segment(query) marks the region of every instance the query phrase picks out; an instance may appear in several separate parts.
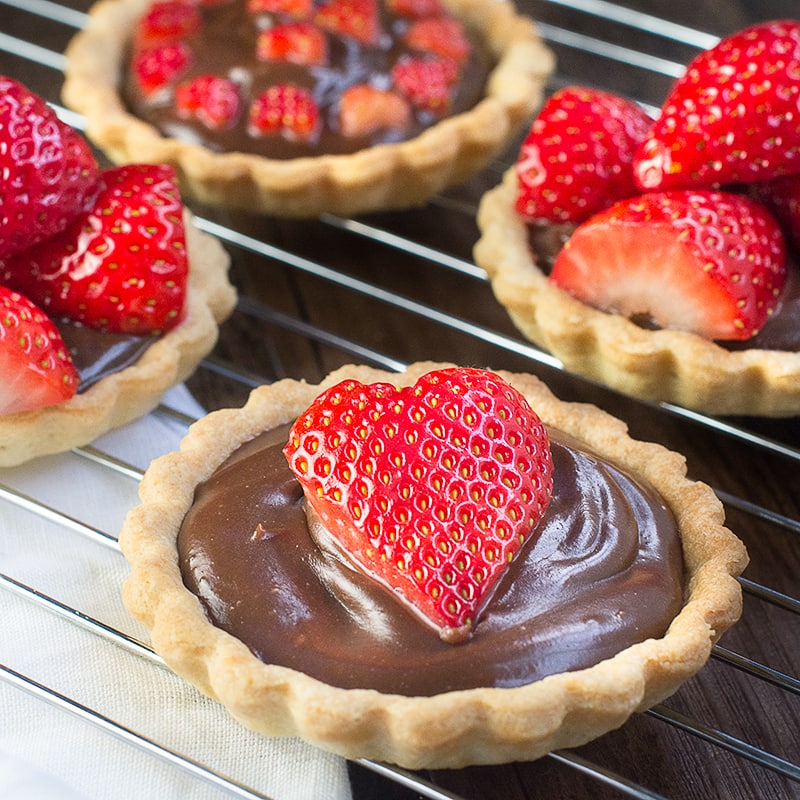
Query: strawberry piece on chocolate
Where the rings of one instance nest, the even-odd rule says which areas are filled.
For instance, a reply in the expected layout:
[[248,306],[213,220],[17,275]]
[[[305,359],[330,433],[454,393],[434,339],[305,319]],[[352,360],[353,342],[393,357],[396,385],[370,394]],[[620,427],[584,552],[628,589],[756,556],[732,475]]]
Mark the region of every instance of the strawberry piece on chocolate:
[[317,27],[311,23],[303,21],[297,21],[276,25],[260,33],[256,45],[256,55],[259,60],[268,61],[283,61],[294,64],[312,66],[325,64],[327,57],[327,41],[324,33]]
[[339,129],[342,135],[350,137],[367,136],[382,130],[404,131],[408,127],[411,116],[409,104],[397,94],[391,91],[378,89],[368,84],[358,84],[345,90],[340,98]]
[[420,19],[430,17],[439,17],[444,16],[447,12],[445,7],[441,0],[386,0],[387,8],[394,14],[411,19]]
[[202,24],[202,19],[199,9],[194,5],[181,0],[163,0],[154,3],[140,19],[134,37],[134,49],[148,48],[180,40],[198,31]]
[[583,302],[599,309],[625,316],[646,325],[688,331],[713,340],[747,340],[758,332],[773,312],[787,277],[785,240],[777,223],[764,206],[743,196],[721,192],[697,190],[647,194],[619,202],[580,225],[557,256],[549,280]]
[[452,18],[426,18],[412,23],[403,38],[409,48],[426,53],[432,53],[452,60],[460,65],[464,64],[469,57],[471,49],[470,43],[466,36],[463,25],[459,20]]
[[144,334],[159,333],[172,328],[183,318],[188,268],[182,206],[173,169],[166,165],[127,165],[103,171],[100,178],[100,191],[92,207],[62,232],[42,243],[0,263],[0,283],[10,286],[28,297],[53,317],[66,316],[89,327],[125,333]]
[[210,129],[223,129],[233,126],[240,117],[242,105],[239,88],[232,80],[214,75],[201,75],[178,85],[175,90],[175,105],[179,114],[187,118],[196,119]]
[[651,121],[639,106],[612,93],[581,87],[568,87],[557,92],[546,102],[523,142],[516,165],[518,189],[515,207],[519,215],[530,221],[539,219],[551,222],[580,222],[617,201],[639,193],[633,177],[632,164],[636,149],[649,129]]
[[453,89],[458,77],[458,64],[451,59],[441,58],[416,58],[410,57],[399,60],[392,70],[392,78],[395,88],[416,107],[435,116],[443,115],[449,110],[452,100]]
[[663,190],[700,187],[715,188],[726,184],[755,182],[800,171],[800,20],[781,20],[754,25],[722,40],[719,44],[697,56],[671,90],[651,131],[640,146],[634,167],[636,180],[643,190]]
[[249,116],[249,129],[252,134],[258,136],[280,135],[290,140],[311,140],[319,130],[319,109],[311,93],[306,89],[287,84],[281,84],[270,87],[259,95],[253,102]]
[[192,54],[190,48],[182,41],[140,50],[133,58],[131,64],[132,72],[139,88],[146,95],[150,95],[177,79],[192,65]]
[[247,11],[252,14],[267,13],[287,15],[299,19],[307,18],[313,12],[313,0],[248,0],[247,5]]
[[413,386],[398,389],[387,383],[365,385],[350,379],[327,390],[295,421],[284,452],[308,500],[344,559],[383,584],[446,641],[457,642],[469,636],[507,567],[534,532],[549,503],[552,490],[552,463],[547,432],[523,395],[498,376],[482,370],[454,368],[429,372]]
[[314,18],[315,22],[321,27],[332,32],[353,38],[362,43],[368,45],[376,44],[380,35],[380,24],[377,4],[377,0],[328,0],[328,2],[318,8]]
[[22,84],[8,77],[0,76],[0,215],[0,259],[44,240],[61,231],[81,213],[96,191],[99,169],[89,146],[79,133],[61,121],[46,103]]
[[24,296],[6,287],[0,286],[0,372],[3,380],[0,384],[0,415],[27,411],[64,402],[76,393],[79,382],[79,376],[58,329],[40,309]]

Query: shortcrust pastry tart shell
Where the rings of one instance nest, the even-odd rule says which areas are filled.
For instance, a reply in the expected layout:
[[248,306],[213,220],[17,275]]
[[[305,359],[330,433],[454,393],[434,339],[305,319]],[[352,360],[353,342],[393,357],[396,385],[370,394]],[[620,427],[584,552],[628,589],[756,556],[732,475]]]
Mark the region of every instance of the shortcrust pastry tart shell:
[[551,676],[517,688],[481,688],[413,698],[370,690],[335,688],[290,668],[260,662],[242,642],[210,623],[198,599],[182,584],[176,545],[177,533],[197,487],[240,444],[263,431],[293,420],[323,389],[349,377],[365,382],[388,381],[397,385],[411,384],[427,371],[451,365],[418,362],[400,376],[352,365],[335,371],[319,386],[288,380],[255,389],[243,409],[216,411],[193,425],[179,450],[154,461],[140,486],[141,504],[128,513],[119,541],[132,569],[122,591],[127,608],[151,631],[153,645],[174,671],[223,704],[239,722],[266,735],[295,736],[346,757],[376,759],[412,768],[440,768],[535,759],[553,749],[580,745],[623,724],[632,713],[646,709],[672,693],[706,663],[712,643],[739,618],[742,594],[736,578],[748,563],[742,543],[725,527],[722,506],[708,486],[687,480],[683,457],[658,445],[631,440],[623,423],[592,405],[560,402],[540,381],[530,375],[499,373],[522,392],[546,424],[561,429],[652,482],[674,512],[681,531],[686,580],[684,605],[662,638],[643,641],[590,668]]
[[479,206],[478,223],[481,235],[474,249],[475,260],[488,274],[495,295],[523,335],[558,358],[566,369],[631,396],[651,402],[668,402],[713,415],[749,415],[769,417],[786,417],[800,414],[800,352],[755,349],[731,351],[697,335],[673,330],[647,330],[619,315],[602,312],[579,301],[549,282],[530,246],[527,224],[514,211],[517,183],[514,167],[507,170],[500,184],[485,194]]
[[235,152],[215,153],[203,147],[163,136],[156,128],[129,113],[120,95],[128,46],[135,24],[151,0],[102,0],[91,8],[87,27],[76,35],[66,50],[64,103],[87,117],[87,135],[116,163],[147,161],[170,163],[179,173],[183,194],[203,203],[287,217],[313,217],[325,212],[343,215],[415,206],[446,187],[465,181],[503,148],[541,103],[544,84],[553,67],[553,56],[540,40],[532,21],[517,14],[509,0],[446,0],[449,10],[485,38],[496,64],[489,77],[485,98],[471,110],[443,119],[418,136],[404,142],[374,146],[350,155],[330,155],[282,160]]
[[234,289],[228,280],[229,257],[219,241],[195,227],[191,212],[184,210],[189,270],[185,317],[177,326],[155,341],[134,364],[105,377],[85,391],[60,404],[0,417],[0,467],[14,466],[36,457],[61,452],[84,445],[110,430],[123,425],[147,413],[155,407],[167,389],[189,377],[201,359],[210,352],[217,340],[218,325],[232,312],[236,297]]

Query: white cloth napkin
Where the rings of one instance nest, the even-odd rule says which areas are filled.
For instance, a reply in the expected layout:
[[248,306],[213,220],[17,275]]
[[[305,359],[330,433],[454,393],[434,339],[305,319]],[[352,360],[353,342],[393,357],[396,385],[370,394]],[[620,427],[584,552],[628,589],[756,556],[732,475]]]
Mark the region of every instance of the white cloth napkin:
[[[21,594],[0,586],[0,662],[121,725],[236,782],[276,800],[348,800],[350,792],[345,761],[294,739],[270,739],[251,733],[232,720],[223,709],[164,668],[62,618]],[[93,798],[180,800],[214,800],[233,796],[226,790],[142,750],[73,713],[51,705],[7,680],[0,679],[0,796],[6,800],[86,800]],[[132,620],[122,605],[119,590],[128,568],[122,555],[113,548],[0,497],[0,572],[115,628],[146,642],[146,632]],[[116,537],[127,509],[137,503],[137,481],[69,452],[0,472],[0,482]],[[176,448],[186,426],[156,413],[103,437],[95,445],[143,469],[152,457]],[[195,415],[202,413],[183,386],[167,395],[166,403]]]

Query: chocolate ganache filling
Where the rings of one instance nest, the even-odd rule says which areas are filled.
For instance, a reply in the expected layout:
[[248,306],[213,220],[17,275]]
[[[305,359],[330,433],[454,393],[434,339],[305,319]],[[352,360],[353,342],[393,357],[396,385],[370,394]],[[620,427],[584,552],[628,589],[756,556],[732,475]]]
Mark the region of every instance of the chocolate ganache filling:
[[679,534],[673,516],[658,494],[622,469],[602,459],[558,431],[550,430],[555,479],[553,498],[538,530],[509,568],[466,643],[448,645],[378,583],[318,546],[309,533],[303,494],[282,453],[290,426],[269,431],[244,444],[198,488],[177,539],[184,585],[199,597],[212,623],[243,641],[262,662],[290,667],[335,686],[419,696],[479,687],[516,687],[552,674],[589,667],[642,640],[663,635],[682,605],[683,566]]
[[116,333],[93,329],[66,319],[54,320],[80,376],[79,392],[85,391],[103,378],[120,371],[136,363],[158,337]]
[[[326,30],[327,55],[323,63],[308,65],[289,61],[262,60],[257,57],[259,34],[278,24],[293,20],[291,15],[249,11],[244,1],[199,6],[203,24],[180,40],[190,54],[188,64],[169,84],[151,92],[143,91],[134,69],[129,65],[123,88],[123,98],[131,111],[169,137],[203,146],[217,152],[242,152],[283,159],[330,154],[352,153],[374,145],[412,139],[441,118],[473,108],[484,95],[485,85],[492,61],[483,43],[465,31],[471,46],[470,58],[464,63],[444,114],[414,107],[407,128],[383,127],[363,135],[343,135],[338,124],[339,99],[346,88],[365,83],[385,91],[392,85],[391,70],[404,56],[418,54],[402,42],[410,21],[389,11],[381,0],[378,5],[380,35],[374,44],[364,44],[349,36]],[[248,103],[270,87],[280,85],[300,87],[311,91],[323,122],[311,139],[254,133],[248,122]],[[240,89],[244,107],[235,122],[211,127],[176,110],[173,86],[207,74],[231,79]],[[310,19],[322,3],[318,0],[311,5]]]

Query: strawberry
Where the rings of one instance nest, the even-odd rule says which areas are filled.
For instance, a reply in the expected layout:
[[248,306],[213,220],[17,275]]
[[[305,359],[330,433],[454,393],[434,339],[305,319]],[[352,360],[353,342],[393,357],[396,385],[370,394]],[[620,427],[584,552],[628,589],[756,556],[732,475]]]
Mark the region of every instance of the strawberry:
[[296,64],[313,66],[325,64],[327,57],[327,41],[324,33],[312,23],[300,21],[276,25],[261,32],[258,37],[256,47],[256,58],[265,61],[284,61]]
[[552,488],[552,461],[545,427],[522,395],[498,376],[482,370],[454,368],[427,373],[413,386],[398,389],[387,383],[365,385],[351,379],[324,391],[294,423],[284,452],[310,504],[345,557],[370,576],[383,583],[447,641],[456,642],[469,635],[507,566],[533,533],[550,500]]
[[9,285],[32,299],[52,316],[66,316],[89,327],[132,334],[158,333],[173,327],[182,319],[188,268],[181,203],[173,169],[166,165],[128,165],[103,171],[100,180],[100,192],[92,208],[60,234],[0,264],[0,284]]
[[579,225],[556,258],[549,280],[587,304],[649,324],[693,332],[711,340],[746,340],[758,332],[774,310],[786,279],[786,249],[780,228],[764,206],[744,196],[707,190],[647,194],[620,202]]
[[247,11],[252,14],[265,13],[283,14],[300,19],[308,17],[312,13],[313,7],[313,0],[247,0]]
[[176,86],[175,93],[175,106],[179,115],[196,119],[210,129],[223,129],[233,126],[240,117],[242,105],[238,85],[229,79],[209,74],[205,74],[193,78]]
[[328,2],[319,7],[315,16],[315,22],[324,29],[355,39],[363,44],[370,45],[376,44],[380,35],[380,25],[377,4],[377,0],[328,0]]
[[202,24],[202,19],[199,9],[192,4],[178,0],[162,0],[154,3],[140,19],[134,37],[134,49],[150,48],[156,46],[177,41],[198,31]]
[[651,121],[637,105],[611,93],[580,87],[568,87],[553,94],[544,105],[523,142],[516,166],[518,186],[515,210],[526,220],[542,219],[552,222],[580,222],[618,200],[638,194],[632,171],[632,161],[637,147],[649,129]]
[[437,17],[442,16],[447,12],[441,0],[386,0],[386,6],[390,11],[398,16],[414,19],[420,19],[428,17]]
[[5,287],[0,286],[0,373],[3,377],[0,393],[0,415],[22,412],[63,402],[75,394],[79,383],[79,377],[58,329],[46,315],[27,298]]
[[458,76],[458,65],[450,59],[439,58],[424,59],[410,57],[399,60],[392,69],[391,76],[396,89],[416,107],[437,116],[447,112],[451,104],[453,88]]
[[460,65],[464,64],[468,58],[471,50],[471,45],[465,34],[464,27],[460,21],[452,18],[425,18],[412,23],[404,35],[403,40],[409,48],[419,50],[426,53],[431,53],[451,59]]
[[73,129],[61,121],[42,99],[31,92],[22,84],[8,77],[0,76],[0,217],[0,258],[10,255],[58,233],[80,214],[96,190],[99,171],[96,161],[86,141]]
[[759,184],[754,187],[756,197],[768,206],[781,225],[788,240],[792,242],[795,248],[800,248],[800,174],[784,176]]
[[184,43],[177,42],[141,50],[136,53],[131,62],[132,73],[141,92],[146,95],[150,95],[162,88],[183,74],[191,65],[193,58],[190,48]]
[[367,136],[381,130],[390,130],[405,131],[410,121],[410,108],[407,102],[394,92],[377,88],[368,84],[358,84],[345,90],[340,97],[339,128],[342,135],[350,137],[359,136]]
[[636,156],[634,171],[639,186],[646,191],[701,187],[714,188],[725,184],[765,180],[784,174],[800,172],[800,144],[798,110],[800,102],[800,20],[782,20],[754,25],[723,40],[716,46],[696,57],[670,91],[659,116]]
[[253,101],[249,115],[249,130],[254,135],[280,135],[290,140],[306,141],[314,137],[318,130],[319,122],[319,109],[311,93],[306,89],[287,84],[279,84],[268,88]]

